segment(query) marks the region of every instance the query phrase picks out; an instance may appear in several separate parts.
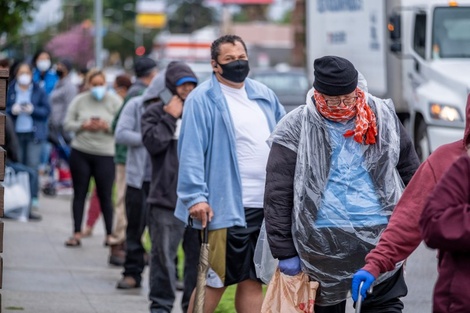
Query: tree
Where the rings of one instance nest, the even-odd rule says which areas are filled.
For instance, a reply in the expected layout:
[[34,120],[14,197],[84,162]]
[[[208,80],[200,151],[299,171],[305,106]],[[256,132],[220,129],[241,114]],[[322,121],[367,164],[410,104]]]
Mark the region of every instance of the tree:
[[51,52],[52,55],[59,58],[65,57],[71,59],[74,63],[80,67],[86,67],[87,63],[94,58],[93,47],[93,38],[90,29],[91,23],[86,21],[84,23],[74,26],[71,30],[62,33],[56,36],[46,44],[46,49]]
[[31,15],[37,8],[40,3],[45,0],[32,0],[28,1],[20,0],[12,0],[8,1],[2,0],[0,3],[0,34],[3,32],[7,32],[11,36],[17,35],[24,21],[31,21]]
[[213,24],[215,20],[215,15],[212,9],[204,6],[202,0],[196,0],[192,1],[184,1],[179,3],[177,8],[174,13],[170,17],[168,23],[168,27],[170,32],[175,33],[190,33],[205,26]]
[[238,22],[261,21],[267,21],[267,12],[269,5],[263,4],[252,4],[248,5],[240,5],[240,7],[241,11],[233,16],[233,21]]

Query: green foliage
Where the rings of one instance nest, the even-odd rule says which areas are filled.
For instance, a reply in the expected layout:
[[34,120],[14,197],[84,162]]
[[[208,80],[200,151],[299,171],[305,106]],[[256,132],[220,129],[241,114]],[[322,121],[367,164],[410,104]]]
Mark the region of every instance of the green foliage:
[[267,10],[269,6],[270,5],[260,4],[253,4],[251,5],[240,5],[240,12],[234,15],[232,18],[234,22],[241,22],[262,21],[267,21]]
[[290,11],[286,11],[282,17],[279,22],[282,24],[291,24],[292,20],[293,11],[289,10]]
[[5,30],[10,36],[15,35],[18,33],[24,21],[28,21],[31,20],[31,15],[37,8],[39,3],[45,0],[11,0],[7,1],[3,0],[0,3],[0,34]]
[[201,0],[197,0],[190,3],[186,2],[181,3],[176,10],[170,17],[168,23],[168,27],[171,33],[190,33],[205,26],[210,25],[215,21],[215,14],[213,10],[203,5]]

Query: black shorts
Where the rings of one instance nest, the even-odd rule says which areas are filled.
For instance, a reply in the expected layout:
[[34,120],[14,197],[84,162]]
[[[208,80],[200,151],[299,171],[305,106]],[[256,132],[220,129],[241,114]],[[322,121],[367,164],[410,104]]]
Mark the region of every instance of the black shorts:
[[261,282],[256,275],[253,257],[261,226],[264,216],[264,212],[262,208],[245,208],[246,227],[235,226],[233,227],[215,230],[209,232],[209,259],[210,267],[207,278],[207,285],[216,288],[233,285],[248,279],[255,280]]

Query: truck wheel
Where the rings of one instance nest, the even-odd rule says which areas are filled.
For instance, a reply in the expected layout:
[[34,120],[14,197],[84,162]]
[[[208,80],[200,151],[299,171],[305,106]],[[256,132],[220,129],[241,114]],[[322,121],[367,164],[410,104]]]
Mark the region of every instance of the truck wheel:
[[414,142],[416,151],[419,159],[422,162],[426,160],[426,159],[430,154],[430,147],[429,140],[427,132],[427,127],[426,123],[422,120],[420,120],[416,129],[415,134]]

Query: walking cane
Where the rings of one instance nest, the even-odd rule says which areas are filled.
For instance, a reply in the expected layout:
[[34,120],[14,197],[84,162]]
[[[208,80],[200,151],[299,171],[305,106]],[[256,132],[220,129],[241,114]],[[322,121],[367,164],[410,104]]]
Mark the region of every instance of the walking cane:
[[[361,308],[363,300],[361,293],[362,288],[364,283],[362,280],[359,286],[358,298],[356,302],[355,313],[359,313],[361,312]],[[373,289],[372,285],[367,291],[368,294],[371,294]]]
[[205,290],[206,286],[206,280],[207,274],[209,267],[209,254],[208,231],[208,220],[206,226],[203,230],[202,242],[200,252],[199,262],[198,267],[197,282],[196,287],[195,300],[194,313],[203,313],[204,311]]

